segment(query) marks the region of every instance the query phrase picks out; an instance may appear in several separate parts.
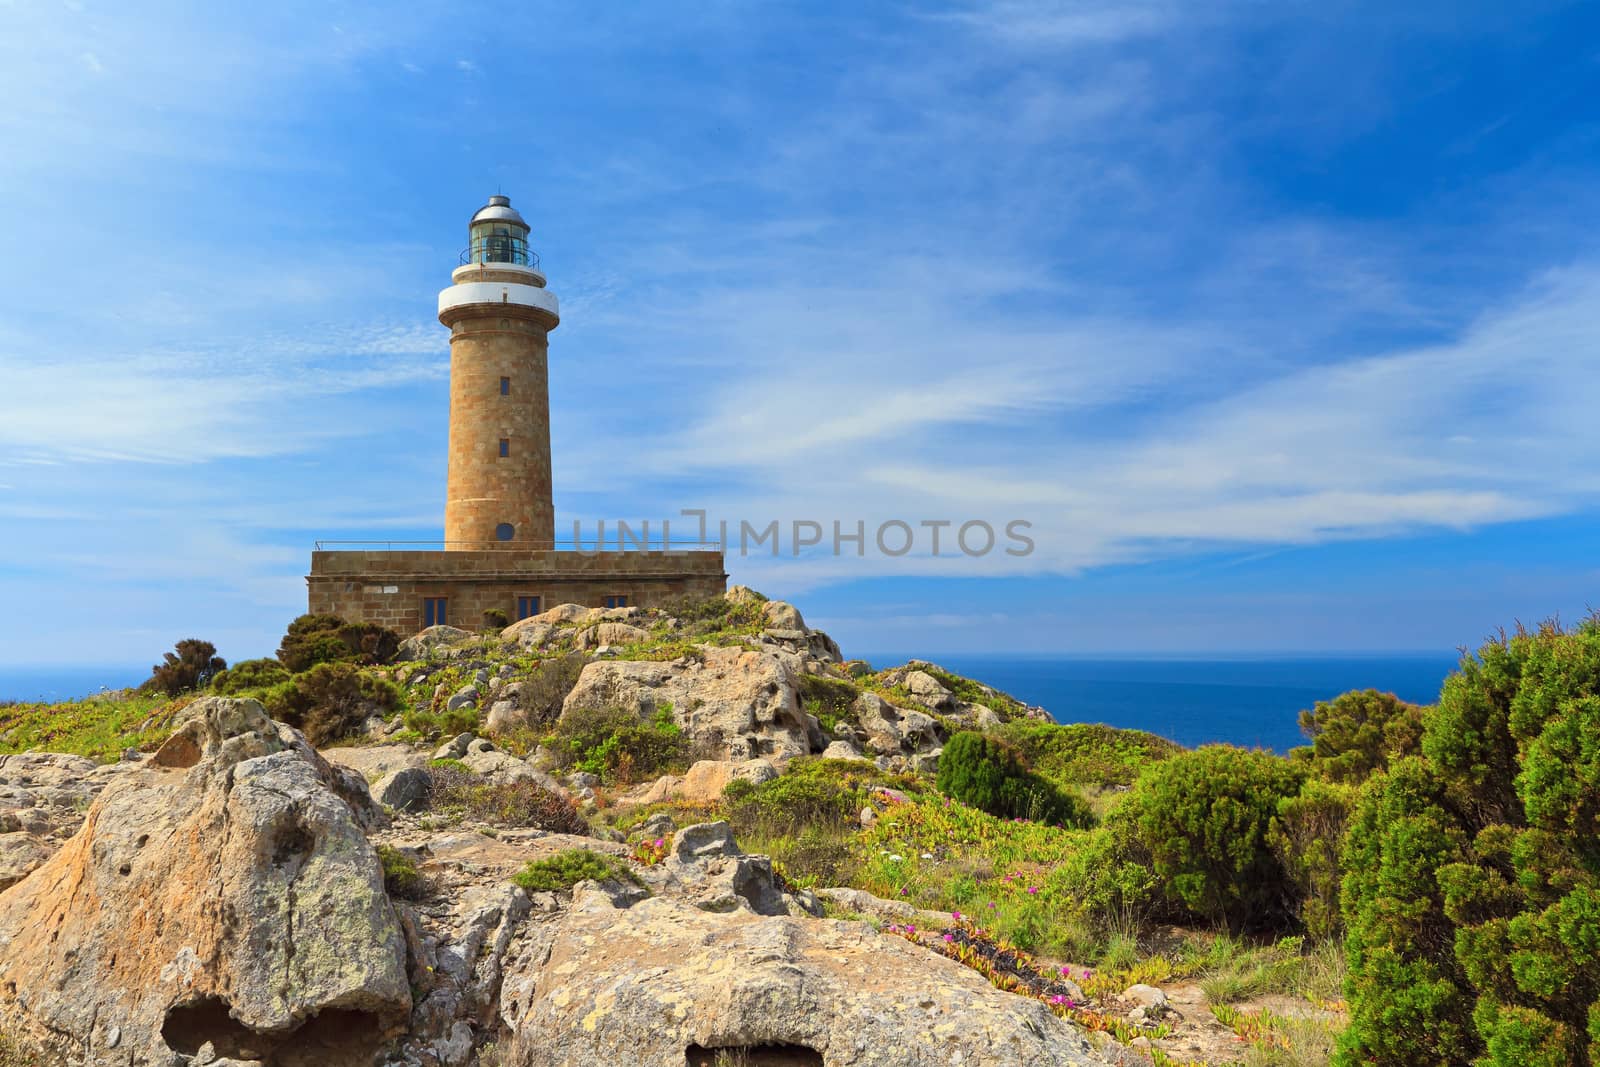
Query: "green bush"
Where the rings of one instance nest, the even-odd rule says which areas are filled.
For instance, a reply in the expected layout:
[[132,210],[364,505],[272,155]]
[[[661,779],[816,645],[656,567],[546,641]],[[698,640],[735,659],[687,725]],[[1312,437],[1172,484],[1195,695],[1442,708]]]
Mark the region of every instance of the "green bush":
[[400,690],[390,682],[362,672],[360,668],[348,663],[323,663],[274,687],[265,694],[263,702],[272,716],[302,731],[313,745],[323,746],[360,732],[368,717],[387,715],[400,703]]
[[174,652],[164,653],[163,661],[152,667],[152,675],[139,689],[145,693],[163,693],[170,697],[208,686],[216,674],[226,669],[226,661],[217,655],[213,643],[198,639],[189,638],[176,643]]
[[350,623],[335,615],[305,614],[291,622],[277,652],[277,657],[290,672],[298,675],[322,663],[343,662],[370,665],[391,663],[399,650],[400,638],[395,632],[373,623]]
[[1269,843],[1268,835],[1283,799],[1297,795],[1307,774],[1303,767],[1268,753],[1214,745],[1175,755],[1148,768],[1111,818],[1125,825],[1146,851],[1168,899],[1207,921],[1225,922],[1232,928],[1285,926],[1293,917],[1296,891]]
[[254,689],[271,687],[289,679],[291,673],[278,660],[270,658],[260,658],[241,661],[217,673],[211,682],[211,689],[218,694],[233,695]]
[[1268,832],[1267,841],[1295,892],[1300,924],[1307,934],[1319,941],[1339,934],[1342,929],[1339,900],[1342,850],[1346,827],[1359,790],[1355,787],[1310,778],[1298,794],[1279,801],[1277,815]]
[[852,706],[860,694],[860,690],[849,681],[819,675],[805,674],[800,677],[799,696],[805,711],[817,718],[823,730],[832,736],[840,723],[848,718]]
[[577,883],[588,880],[599,881],[613,880],[638,885],[639,881],[623,860],[586,849],[571,849],[539,861],[531,861],[511,879],[519,887],[532,892],[563,892],[571,890]]
[[607,784],[627,784],[684,768],[686,743],[670,707],[662,707],[650,721],[641,721],[635,713],[618,709],[577,709],[564,713],[546,744],[561,768],[571,767],[600,776]]
[[384,878],[385,890],[390,896],[402,899],[416,899],[422,894],[424,883],[414,859],[405,852],[386,845],[378,845],[376,850]]
[[1177,743],[1143,731],[1122,729],[1100,724],[1055,724],[1023,719],[1004,724],[997,735],[1016,749],[1027,764],[1037,773],[1057,783],[1079,783],[1106,786],[1131,786],[1144,767],[1183,750]]
[[1291,757],[1310,760],[1315,772],[1335,782],[1359,783],[1396,760],[1420,751],[1423,708],[1401,700],[1392,694],[1369,689],[1349,691],[1329,701],[1320,701],[1299,716],[1300,728],[1311,741],[1310,747],[1294,750]]
[[937,785],[942,793],[998,817],[1020,818],[1075,828],[1091,826],[1095,820],[1085,801],[1032,773],[1024,766],[1015,750],[997,738],[971,731],[961,731],[946,742],[939,759]]
[[678,620],[681,634],[687,637],[706,636],[724,631],[737,629],[750,630],[764,628],[766,623],[761,601],[731,601],[721,596],[702,598],[685,596],[666,602],[661,607],[663,613]]
[[1350,1025],[1341,1039],[1338,1064],[1478,1064],[1484,1067],[1593,1067],[1600,1059],[1600,806],[1600,623],[1591,618],[1571,633],[1554,624],[1489,641],[1445,682],[1438,705],[1425,716],[1420,757],[1400,760],[1370,782],[1355,812],[1347,840],[1342,905],[1348,933]]

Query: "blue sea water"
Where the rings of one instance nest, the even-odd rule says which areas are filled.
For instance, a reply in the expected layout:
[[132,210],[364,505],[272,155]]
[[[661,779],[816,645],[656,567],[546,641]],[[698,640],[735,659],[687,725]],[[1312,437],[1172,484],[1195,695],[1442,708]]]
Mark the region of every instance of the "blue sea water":
[[103,688],[116,689],[141,684],[150,674],[150,666],[107,665],[103,666],[16,667],[0,666],[0,700],[29,702],[40,701],[53,702],[78,698],[98,692]]
[[[1046,708],[1059,722],[1095,722],[1150,731],[1191,747],[1212,741],[1284,751],[1305,742],[1297,721],[1298,711],[1350,689],[1374,688],[1416,703],[1434,703],[1444,678],[1457,666],[1457,656],[1437,655],[1331,658],[1249,658],[1196,660],[1078,659],[957,655],[928,657],[947,669],[981,681],[1026,702]],[[906,656],[867,657],[876,668],[905,662]]]

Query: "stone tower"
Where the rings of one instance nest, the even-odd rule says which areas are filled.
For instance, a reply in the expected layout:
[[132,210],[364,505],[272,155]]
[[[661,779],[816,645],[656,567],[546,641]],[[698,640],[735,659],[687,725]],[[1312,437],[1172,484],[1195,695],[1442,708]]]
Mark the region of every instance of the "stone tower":
[[450,412],[445,538],[447,550],[479,550],[499,548],[552,549],[554,537],[547,364],[549,331],[559,324],[558,303],[528,245],[529,227],[505,196],[495,195],[469,222],[469,244],[438,300],[438,320],[451,329]]

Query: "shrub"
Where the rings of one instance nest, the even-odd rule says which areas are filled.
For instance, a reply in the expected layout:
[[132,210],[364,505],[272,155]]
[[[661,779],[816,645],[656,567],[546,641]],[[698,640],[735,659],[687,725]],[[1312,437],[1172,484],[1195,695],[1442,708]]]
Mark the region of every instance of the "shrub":
[[393,711],[400,702],[400,691],[392,683],[362,672],[358,667],[347,663],[323,663],[274,687],[265,694],[264,704],[272,716],[302,731],[313,745],[322,746],[355,734],[363,727],[368,717]]
[[721,596],[702,598],[685,596],[662,604],[662,612],[678,620],[682,634],[686,637],[704,636],[732,629],[752,630],[765,627],[765,617],[761,601],[731,601]]
[[521,681],[517,701],[519,710],[526,713],[529,723],[535,727],[546,727],[559,720],[565,700],[575,686],[588,660],[583,654],[574,653],[542,661]]
[[801,676],[799,686],[799,696],[806,712],[817,718],[823,730],[831,736],[841,722],[848,717],[851,708],[861,691],[849,681],[818,675],[806,674]]
[[642,721],[632,712],[616,709],[575,709],[562,715],[555,731],[546,743],[560,767],[575,767],[579,770],[598,775],[608,784],[625,784],[682,768],[686,744],[681,729],[676,723],[670,707],[662,707],[650,721]]
[[497,608],[492,608],[483,611],[483,626],[485,630],[497,632],[509,626],[509,619],[505,611]]
[[1339,934],[1342,928],[1339,901],[1342,849],[1347,823],[1358,792],[1357,788],[1313,779],[1307,781],[1299,794],[1279,801],[1277,816],[1269,830],[1267,840],[1298,900],[1298,918],[1306,933],[1318,941]]
[[1033,773],[1024,766],[1015,750],[996,738],[971,731],[963,731],[952,736],[945,745],[939,760],[937,786],[944,794],[999,817],[1020,818],[1072,827],[1085,827],[1093,824],[1094,819],[1085,802]]
[[349,623],[336,615],[306,614],[295,619],[289,626],[277,652],[277,657],[290,672],[299,674],[321,663],[342,662],[376,665],[390,663],[399,651],[400,638],[395,632],[373,623]]
[[622,860],[586,849],[571,849],[539,861],[531,861],[511,879],[519,887],[532,892],[562,892],[571,890],[577,883],[588,880],[599,881],[613,880],[636,885],[640,884],[638,879]]
[[1389,694],[1370,689],[1349,691],[1329,701],[1318,701],[1312,709],[1299,713],[1300,728],[1312,742],[1309,748],[1295,750],[1293,756],[1310,760],[1316,772],[1334,782],[1359,783],[1396,760],[1419,752],[1423,709]]
[[212,643],[199,639],[189,638],[176,643],[174,652],[164,653],[163,662],[152,667],[152,676],[139,688],[146,693],[161,693],[172,696],[208,686],[216,674],[226,669],[226,661],[216,655],[216,649]]
[[1298,793],[1307,773],[1303,767],[1265,752],[1214,745],[1173,756],[1148,768],[1112,818],[1125,822],[1148,854],[1168,900],[1207,920],[1225,922],[1232,928],[1278,926],[1294,916],[1295,893],[1289,878],[1267,840],[1281,801]]
[[1057,783],[1083,783],[1107,786],[1131,786],[1145,766],[1182,751],[1181,745],[1145,731],[1122,729],[1100,724],[1055,724],[1023,719],[1004,724],[997,735],[1017,749],[1024,761],[1037,773]]
[[422,894],[424,883],[413,858],[405,852],[386,845],[379,845],[376,850],[384,878],[385,890],[391,896],[403,899],[415,899]]
[[231,695],[254,689],[271,687],[289,679],[291,673],[277,659],[259,658],[242,661],[217,673],[211,682],[211,689],[218,694]]
[[585,836],[590,834],[590,825],[566,797],[525,779],[500,784],[487,782],[463,763],[455,760],[435,760],[430,765],[429,807],[435,811],[507,827],[536,828],[549,832]]
[[1600,803],[1600,620],[1591,618],[1570,633],[1554,623],[1491,640],[1445,681],[1438,705],[1425,715],[1420,757],[1401,760],[1371,780],[1357,807],[1347,841],[1343,909],[1348,932],[1350,1025],[1341,1039],[1338,1063],[1349,1065],[1378,1061],[1400,1065],[1474,1062],[1485,1067],[1593,1067],[1600,1058]]

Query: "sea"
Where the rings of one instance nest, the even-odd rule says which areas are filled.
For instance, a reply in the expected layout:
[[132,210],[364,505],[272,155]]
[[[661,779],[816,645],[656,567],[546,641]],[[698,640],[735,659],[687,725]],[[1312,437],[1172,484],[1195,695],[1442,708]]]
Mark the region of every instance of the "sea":
[[[1030,704],[1044,706],[1059,722],[1093,722],[1150,731],[1191,747],[1212,741],[1284,752],[1306,741],[1298,728],[1298,712],[1349,689],[1374,688],[1416,703],[1431,703],[1437,698],[1442,681],[1458,664],[1455,653],[1435,655],[1321,657],[1244,657],[1220,659],[1105,659],[972,655],[923,656],[952,671],[981,681]],[[0,668],[0,700],[58,701],[137,684],[150,675],[148,666]],[[865,657],[877,668],[904,663],[911,655],[882,654]]]
[[[1307,742],[1298,726],[1298,712],[1348,690],[1374,688],[1418,704],[1436,701],[1442,682],[1457,667],[1458,655],[1450,654],[1297,658],[1272,656],[1217,659],[1108,659],[967,655],[921,656],[951,671],[978,680],[1027,703],[1046,708],[1059,723],[1089,722],[1150,731],[1190,747],[1216,741],[1283,752]],[[902,663],[911,657],[890,654],[864,657],[877,668]]]

